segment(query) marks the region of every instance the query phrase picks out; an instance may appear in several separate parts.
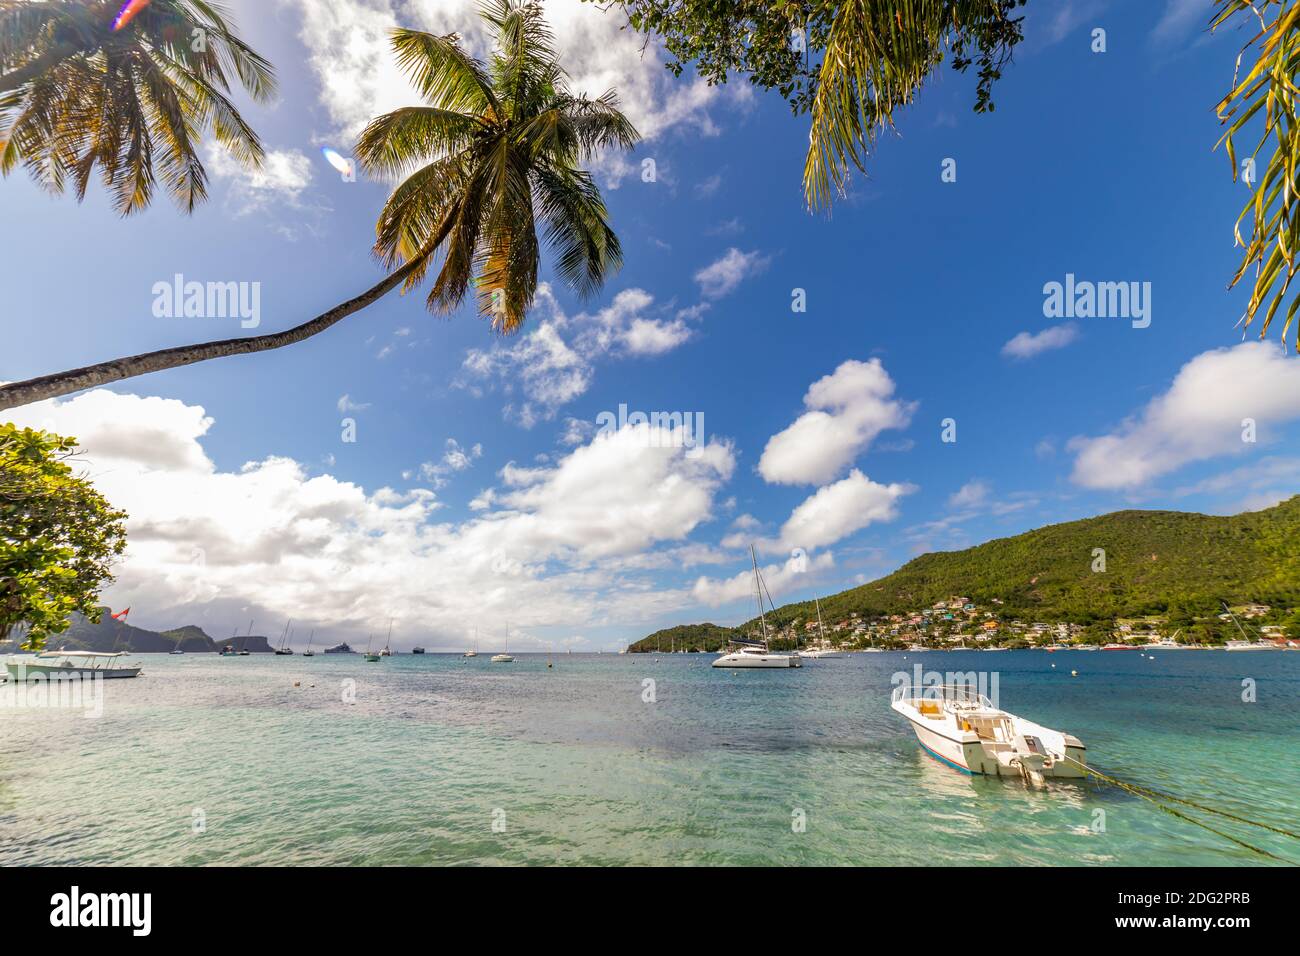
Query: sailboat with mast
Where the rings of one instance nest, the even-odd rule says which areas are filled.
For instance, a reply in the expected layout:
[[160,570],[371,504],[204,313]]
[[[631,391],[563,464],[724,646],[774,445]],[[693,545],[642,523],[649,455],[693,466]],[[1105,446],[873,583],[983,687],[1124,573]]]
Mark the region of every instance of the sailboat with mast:
[[755,591],[758,603],[761,634],[761,641],[734,639],[730,641],[728,647],[734,646],[736,650],[728,650],[712,662],[712,667],[729,668],[789,668],[803,666],[799,653],[785,654],[771,652],[766,624],[764,598],[766,594],[768,604],[775,610],[757,565],[756,552],[751,544],[751,556],[755,581]]
[[309,640],[306,649],[303,651],[302,656],[307,657],[311,657],[315,655],[315,653],[311,648],[312,640],[314,637],[314,630],[313,628],[309,635]]
[[462,655],[465,658],[473,658],[478,656],[477,647],[478,642],[477,625],[475,628],[475,635],[474,646]]
[[508,653],[508,642],[509,626],[507,621],[505,636],[505,652],[494,655],[490,658],[490,662],[495,663],[503,663],[514,662],[515,658]]
[[372,652],[371,647],[373,640],[373,635],[371,632],[368,636],[367,648],[363,658],[365,662],[376,662],[380,661],[380,656],[376,653]]
[[294,653],[291,647],[286,644],[292,634],[291,623],[291,618],[287,623],[280,642],[275,651],[275,656],[290,656]]
[[817,616],[818,630],[818,644],[800,652],[800,656],[814,659],[837,658],[842,656],[836,649],[831,646],[825,635],[823,621],[820,609],[819,597],[814,595]]
[[392,656],[390,645],[391,641],[392,620],[391,618],[386,639],[385,645],[379,652],[381,657],[388,657]]

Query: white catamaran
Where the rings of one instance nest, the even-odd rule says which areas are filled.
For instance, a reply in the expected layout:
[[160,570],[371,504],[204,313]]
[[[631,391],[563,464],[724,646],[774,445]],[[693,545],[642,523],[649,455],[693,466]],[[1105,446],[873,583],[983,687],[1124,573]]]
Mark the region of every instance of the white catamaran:
[[1081,778],[1086,776],[1084,745],[1072,735],[1047,728],[994,707],[986,697],[960,685],[950,685],[916,688],[905,685],[894,689],[891,708],[909,720],[922,747],[941,761],[967,773],[1000,776],[1019,776],[1036,785],[1042,784],[1045,778]]
[[[758,569],[754,550],[751,545],[751,551],[762,638],[762,642],[733,639],[730,644],[735,646],[737,650],[728,650],[712,662],[712,667],[725,668],[785,668],[800,667],[802,663],[798,652],[791,654],[774,653],[769,650],[763,599],[766,589]],[[771,604],[770,594],[766,603]]]

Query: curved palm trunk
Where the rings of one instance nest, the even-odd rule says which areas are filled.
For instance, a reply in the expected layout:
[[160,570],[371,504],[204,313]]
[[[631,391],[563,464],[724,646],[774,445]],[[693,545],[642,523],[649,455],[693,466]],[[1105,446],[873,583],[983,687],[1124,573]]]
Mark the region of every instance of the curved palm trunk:
[[228,339],[155,351],[32,379],[0,386],[0,409],[12,408],[56,397],[119,380],[217,358],[274,349],[302,341],[324,331],[343,319],[374,303],[402,283],[418,262],[417,258],[404,265],[367,291],[300,325],[282,332],[257,336]]

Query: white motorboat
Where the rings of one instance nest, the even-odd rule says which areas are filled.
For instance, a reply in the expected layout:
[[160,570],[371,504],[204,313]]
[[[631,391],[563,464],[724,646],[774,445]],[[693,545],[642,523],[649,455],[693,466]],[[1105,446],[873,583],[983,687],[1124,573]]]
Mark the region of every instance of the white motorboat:
[[1042,784],[1045,778],[1081,778],[1086,776],[1084,744],[1071,735],[1047,728],[994,707],[987,698],[965,687],[954,685],[915,688],[904,685],[895,689],[891,699],[891,708],[909,720],[922,747],[941,761],[966,773],[999,776],[1018,776],[1033,784]]
[[[737,650],[727,651],[711,663],[714,668],[791,668],[803,666],[799,653],[785,654],[771,652],[768,645],[763,597],[766,590],[756,563],[756,553],[751,545],[751,555],[755,580],[756,593],[759,605],[762,641],[733,640],[729,643],[737,646]],[[771,604],[770,594],[767,600]]]
[[101,652],[60,650],[44,652],[38,655],[12,655],[5,659],[4,665],[10,679],[17,681],[60,679],[74,679],[100,677],[104,679],[131,678],[137,677],[143,668],[136,666],[121,666],[120,659],[127,656],[127,652]]

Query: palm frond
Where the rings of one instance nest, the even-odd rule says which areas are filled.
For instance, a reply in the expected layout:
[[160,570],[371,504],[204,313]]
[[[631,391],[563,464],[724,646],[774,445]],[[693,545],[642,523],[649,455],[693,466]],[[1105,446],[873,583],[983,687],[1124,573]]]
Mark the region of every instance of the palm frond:
[[363,130],[356,147],[356,154],[365,169],[373,174],[388,175],[399,174],[434,157],[457,152],[467,147],[474,136],[485,128],[482,120],[468,114],[432,107],[405,107],[376,118]]
[[419,91],[431,105],[450,111],[471,114],[500,113],[500,106],[482,65],[459,47],[456,36],[438,36],[420,31],[397,29],[392,32],[392,43],[399,67],[407,73]]
[[[1239,170],[1237,137],[1250,135],[1256,142],[1244,161],[1253,167],[1263,157],[1255,185],[1234,226],[1235,241],[1243,250],[1242,259],[1228,286],[1234,287],[1253,271],[1253,288],[1240,324],[1246,329],[1259,319],[1259,337],[1265,337],[1289,294],[1291,283],[1300,268],[1297,252],[1300,248],[1300,137],[1300,93],[1295,78],[1300,75],[1300,0],[1219,0],[1210,24],[1212,30],[1242,16],[1258,27],[1243,48],[1237,62],[1254,57],[1243,79],[1234,78],[1233,86],[1217,106],[1218,117],[1226,128],[1221,140],[1236,180]],[[1295,321],[1300,299],[1297,295],[1283,314],[1281,336],[1284,344],[1295,327],[1294,349],[1300,353],[1300,324]],[[1249,226],[1243,237],[1242,224]]]

